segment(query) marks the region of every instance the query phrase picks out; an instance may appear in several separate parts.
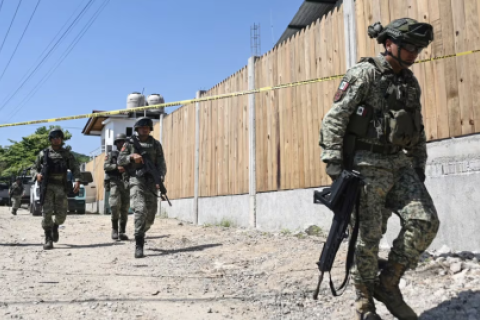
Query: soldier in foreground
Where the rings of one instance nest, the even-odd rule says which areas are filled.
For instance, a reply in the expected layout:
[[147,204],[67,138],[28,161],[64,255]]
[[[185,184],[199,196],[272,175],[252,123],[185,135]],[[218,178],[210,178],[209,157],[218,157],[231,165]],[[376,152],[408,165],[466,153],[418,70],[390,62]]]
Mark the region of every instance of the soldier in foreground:
[[24,195],[24,187],[22,182],[20,178],[17,177],[16,180],[11,186],[9,190],[9,194],[11,198],[11,214],[13,215],[17,215],[17,211],[18,209],[21,205],[22,196]]
[[[373,298],[384,303],[390,312],[400,320],[418,319],[417,315],[404,301],[398,285],[401,278],[407,269],[413,269],[417,266],[420,256],[428,247],[435,237],[439,227],[439,222],[434,204],[424,184],[427,153],[420,98],[421,91],[417,80],[409,69],[415,61],[419,53],[433,41],[433,29],[431,25],[406,18],[393,21],[384,28],[379,22],[369,27],[369,35],[385,46],[385,52],[374,58],[365,58],[347,71],[335,95],[333,106],[324,118],[320,134],[320,144],[323,149],[322,159],[327,165],[327,174],[334,180],[345,168],[357,170],[364,177],[366,185],[361,194],[359,216],[359,233],[355,254],[355,266],[353,272],[356,295],[356,320],[378,320]],[[386,221],[391,210],[401,218],[402,229],[390,252],[387,263],[377,277],[379,243],[382,236],[382,227],[386,232]]]
[[[68,182],[67,179],[67,172],[68,168],[72,172],[75,182],[73,192],[78,193],[80,186],[80,174],[79,167],[72,153],[62,147],[64,137],[63,130],[56,128],[50,131],[48,138],[51,146],[41,151],[37,156],[35,164],[36,176],[37,181],[41,183],[43,179],[47,179],[46,190],[40,190],[44,196],[42,210],[42,224],[45,234],[45,242],[43,246],[45,250],[53,249],[53,242],[58,242],[59,238],[58,227],[65,222],[68,208],[67,195]],[[51,217],[55,215],[55,220]]]
[[[130,197],[131,205],[134,211],[135,229],[135,239],[136,243],[135,252],[135,258],[141,258],[144,256],[143,252],[145,235],[154,222],[157,209],[157,202],[158,192],[160,185],[155,182],[155,178],[159,178],[163,181],[167,171],[165,160],[162,147],[159,141],[150,136],[150,132],[153,131],[153,123],[151,119],[147,118],[139,118],[134,126],[136,135],[125,142],[118,159],[118,165],[125,167],[130,177]],[[140,153],[144,152],[146,157],[154,164],[157,172],[145,171],[144,159]],[[136,149],[133,139],[138,139],[141,150]],[[154,177],[157,173],[160,177]]]
[[112,232],[111,237],[115,240],[128,240],[128,236],[126,234],[126,226],[128,218],[128,212],[130,204],[128,181],[128,177],[125,173],[125,169],[121,166],[117,164],[118,155],[124,144],[126,139],[126,134],[117,134],[114,143],[116,146],[117,150],[109,152],[105,158],[104,169],[109,178],[108,180],[110,193],[109,202],[111,209]]

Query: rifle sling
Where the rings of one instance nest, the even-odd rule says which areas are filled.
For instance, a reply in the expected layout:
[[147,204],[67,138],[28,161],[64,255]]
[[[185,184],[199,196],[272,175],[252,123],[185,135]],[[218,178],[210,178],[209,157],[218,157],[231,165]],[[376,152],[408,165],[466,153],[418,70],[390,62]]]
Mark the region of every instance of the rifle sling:
[[350,238],[348,250],[345,267],[346,269],[345,273],[345,277],[340,287],[336,289],[332,281],[331,272],[330,273],[330,287],[331,291],[334,296],[339,296],[343,294],[345,290],[339,293],[337,292],[345,288],[348,283],[350,274],[350,270],[353,265],[354,259],[355,247],[358,236],[359,226],[359,216],[360,194],[360,188],[357,192],[355,207],[355,224],[353,228],[353,231]]

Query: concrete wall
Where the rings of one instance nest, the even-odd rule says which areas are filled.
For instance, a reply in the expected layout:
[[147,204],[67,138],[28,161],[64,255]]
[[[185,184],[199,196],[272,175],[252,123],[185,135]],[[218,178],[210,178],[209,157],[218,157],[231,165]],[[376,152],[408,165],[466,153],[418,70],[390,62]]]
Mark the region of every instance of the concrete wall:
[[[226,220],[239,227],[248,227],[249,210],[248,195],[237,195],[233,196],[209,197],[204,198],[200,198],[198,203],[199,209],[199,218],[198,223],[199,225],[210,224],[216,225],[221,223],[222,220]],[[194,216],[194,207],[193,198],[186,199],[172,200],[172,207],[169,207],[166,202],[162,202],[162,212],[166,212],[169,218],[174,218],[185,221],[193,222]]]

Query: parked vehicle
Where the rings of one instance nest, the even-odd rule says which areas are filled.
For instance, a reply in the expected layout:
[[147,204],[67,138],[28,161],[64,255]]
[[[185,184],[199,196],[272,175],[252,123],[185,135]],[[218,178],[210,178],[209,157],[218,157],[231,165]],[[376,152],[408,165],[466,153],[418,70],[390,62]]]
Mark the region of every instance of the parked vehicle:
[[10,185],[8,182],[1,181],[0,184],[0,204],[3,205],[9,205],[9,196],[8,192]]
[[[67,194],[68,204],[68,212],[76,212],[79,214],[85,214],[86,204],[86,192],[85,187],[93,181],[92,172],[86,171],[81,173],[80,182],[81,182],[79,191],[76,195],[72,191]],[[40,185],[37,180],[30,188],[30,213],[33,215],[41,215],[40,194]],[[73,176],[69,170],[67,173],[67,180],[72,186],[72,190],[74,184],[73,180]]]

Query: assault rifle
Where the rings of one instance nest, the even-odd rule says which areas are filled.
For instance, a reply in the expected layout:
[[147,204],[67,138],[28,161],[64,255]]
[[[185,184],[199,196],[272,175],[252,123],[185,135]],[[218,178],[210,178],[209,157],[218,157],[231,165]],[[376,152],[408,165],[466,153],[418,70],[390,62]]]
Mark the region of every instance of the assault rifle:
[[43,205],[45,200],[48,182],[48,175],[49,171],[48,160],[49,149],[47,148],[43,150],[44,153],[43,158],[43,162],[41,171],[42,179],[40,183],[40,205],[44,206]]
[[361,175],[355,171],[344,170],[341,174],[332,184],[330,188],[326,188],[322,191],[314,191],[314,203],[319,204],[323,204],[333,211],[334,215],[331,228],[329,232],[327,240],[323,247],[319,260],[317,263],[320,273],[318,283],[312,299],[318,300],[320,287],[325,272],[330,272],[334,262],[336,254],[343,240],[349,237],[349,232],[348,228],[354,207],[356,207],[356,219],[352,234],[351,234],[346,264],[346,274],[343,282],[339,288],[335,289],[330,275],[330,286],[333,296],[340,296],[343,292],[338,295],[337,291],[343,289],[348,282],[350,269],[353,263],[355,245],[358,234],[358,215],[360,192],[363,182]]
[[161,196],[160,196],[162,200],[166,200],[171,207],[172,205],[167,195],[167,190],[163,182],[160,177],[160,174],[155,166],[152,162],[147,153],[140,144],[137,136],[134,136],[130,138],[131,143],[132,142],[137,153],[141,155],[143,160],[143,167],[136,171],[136,175],[140,177],[146,174],[150,174],[154,179],[155,183],[159,185],[160,187]]

